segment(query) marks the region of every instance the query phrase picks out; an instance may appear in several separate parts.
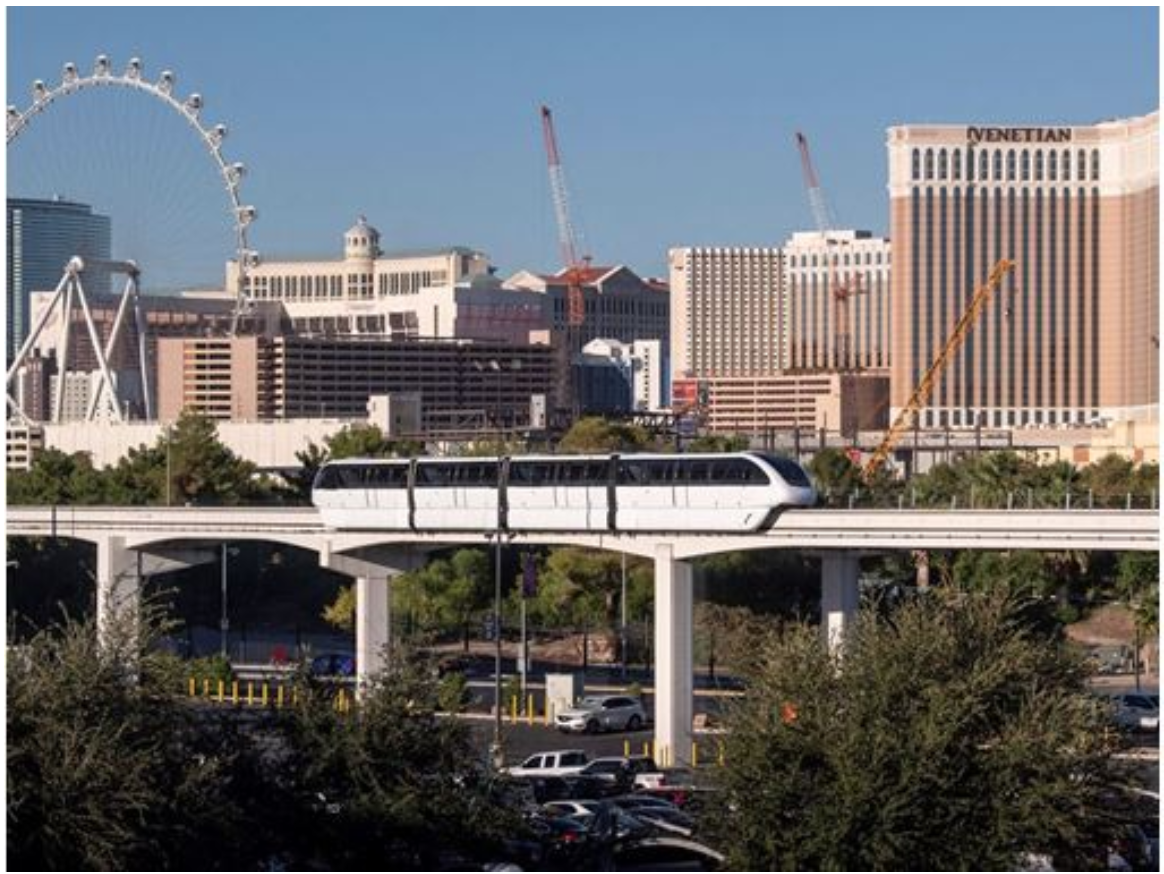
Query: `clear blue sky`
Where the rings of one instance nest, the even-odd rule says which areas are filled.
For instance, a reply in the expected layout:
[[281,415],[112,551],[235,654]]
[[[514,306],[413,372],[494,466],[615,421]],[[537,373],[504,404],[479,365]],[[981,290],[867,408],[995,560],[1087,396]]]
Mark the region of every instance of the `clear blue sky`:
[[336,251],[342,231],[362,212],[381,229],[386,248],[462,244],[483,248],[507,274],[518,268],[554,268],[557,255],[538,116],[542,101],[553,107],[575,208],[597,262],[624,262],[645,273],[663,273],[669,246],[771,244],[812,225],[793,139],[796,129],[807,132],[833,209],[844,224],[887,233],[885,130],[891,124],[928,122],[1081,123],[1148,112],[1158,106],[1158,10],[1140,9],[796,10],[548,9],[8,9],[8,102],[25,105],[31,79],[55,80],[66,59],[88,68],[97,53],[107,52],[119,68],[136,53],[154,75],[165,66],[178,71],[181,90],[199,90],[207,99],[209,118],[230,124],[229,155],[250,165],[246,194],[261,210],[254,243],[267,252],[316,254]]

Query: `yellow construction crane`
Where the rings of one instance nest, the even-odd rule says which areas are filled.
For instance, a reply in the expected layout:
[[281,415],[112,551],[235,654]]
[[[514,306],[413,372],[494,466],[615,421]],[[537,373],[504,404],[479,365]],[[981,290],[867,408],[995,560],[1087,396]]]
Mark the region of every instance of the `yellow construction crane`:
[[940,351],[895,419],[871,457],[862,470],[862,478],[868,483],[884,463],[908,428],[913,417],[925,406],[936,382],[955,353],[965,340],[994,291],[999,287],[1008,273],[1014,269],[1016,263],[1008,259],[1001,259],[994,266],[985,283],[976,290],[968,307],[959,320]]

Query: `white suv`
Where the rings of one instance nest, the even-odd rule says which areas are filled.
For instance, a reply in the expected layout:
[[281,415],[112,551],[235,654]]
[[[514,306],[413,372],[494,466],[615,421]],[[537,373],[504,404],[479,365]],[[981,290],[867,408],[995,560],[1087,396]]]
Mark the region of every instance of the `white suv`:
[[531,756],[520,764],[509,768],[507,773],[516,777],[557,777],[578,774],[587,764],[587,754],[580,750],[565,750],[540,753]]
[[564,732],[577,732],[596,733],[602,730],[616,730],[636,731],[644,726],[647,720],[644,708],[639,700],[623,695],[595,696],[583,698],[571,708],[557,714],[555,718],[555,727]]

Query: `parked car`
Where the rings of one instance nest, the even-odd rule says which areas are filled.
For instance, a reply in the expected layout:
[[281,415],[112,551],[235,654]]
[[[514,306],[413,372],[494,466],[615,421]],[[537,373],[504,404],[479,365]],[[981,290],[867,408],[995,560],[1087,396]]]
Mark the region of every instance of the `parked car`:
[[633,777],[633,786],[637,789],[655,789],[663,787],[666,782],[666,775],[650,756],[630,756],[627,761]]
[[312,658],[310,669],[311,675],[317,677],[336,677],[347,678],[354,677],[356,672],[356,663],[354,654],[336,653],[324,653]]
[[629,791],[633,785],[634,776],[627,758],[623,757],[602,757],[590,761],[579,775],[599,778],[617,787],[623,792]]
[[577,732],[596,733],[603,730],[620,731],[637,731],[647,723],[646,711],[639,700],[626,696],[615,695],[585,697],[572,707],[556,715],[555,727],[564,732]]
[[583,822],[594,815],[598,806],[599,802],[591,800],[557,800],[543,804],[543,810],[552,816],[562,816],[571,817]]
[[508,774],[517,777],[557,777],[578,774],[587,764],[587,754],[581,750],[563,750],[538,753],[529,757],[519,765],[508,768]]
[[1133,731],[1159,731],[1159,694],[1136,692],[1127,692],[1110,695],[1114,707],[1113,718],[1121,728]]

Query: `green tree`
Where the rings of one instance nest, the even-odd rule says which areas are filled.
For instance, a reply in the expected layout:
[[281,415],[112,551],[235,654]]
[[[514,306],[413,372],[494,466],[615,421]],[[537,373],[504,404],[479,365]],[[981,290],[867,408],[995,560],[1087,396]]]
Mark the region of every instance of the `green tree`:
[[698,437],[686,444],[686,451],[694,453],[706,453],[737,452],[746,451],[750,445],[749,439],[743,435],[728,435],[706,434]]
[[447,557],[431,560],[421,569],[400,575],[394,583],[396,609],[425,630],[441,633],[456,629],[460,634],[467,652],[474,620],[480,612],[490,606],[494,587],[492,566],[486,551],[478,549],[459,549]]
[[[257,859],[243,857],[255,847],[249,809],[230,794],[231,780],[241,780],[248,741],[210,716],[199,717],[176,696],[183,683],[177,662],[153,649],[161,627],[148,607],[141,623],[119,622],[105,630],[101,647],[92,623],[71,622],[40,632],[21,648],[10,651],[7,663],[7,848],[9,865],[20,870],[200,870],[206,867],[207,847],[215,847],[215,864],[226,870],[251,868]],[[124,666],[128,659],[137,667],[131,675]]]
[[1133,609],[1140,632],[1151,635],[1159,631],[1158,613],[1159,609],[1159,554],[1146,552],[1126,552],[1119,555],[1117,566],[1115,591],[1118,597]]
[[[563,547],[551,551],[540,567],[537,594],[526,602],[531,618],[545,625],[561,627],[578,626],[597,626],[613,630],[619,620],[622,583],[622,558],[618,553],[590,550],[574,547]],[[632,620],[650,611],[653,601],[653,569],[650,562],[640,558],[627,556],[626,563],[627,570],[628,614]]]
[[7,500],[10,505],[81,504],[100,504],[105,498],[105,485],[99,472],[93,468],[89,455],[85,453],[68,454],[56,449],[48,448],[37,453],[28,471],[12,469],[7,472]]
[[[295,856],[338,870],[467,869],[469,860],[480,863],[500,856],[502,840],[521,831],[516,815],[493,798],[467,723],[438,717],[440,688],[432,681],[428,666],[397,650],[390,661],[392,667],[371,679],[354,714],[336,713],[332,688],[308,683],[300,687],[300,707],[288,712],[281,730],[290,753],[280,770],[295,775],[297,796],[315,803],[299,807],[299,820],[286,836]],[[450,855],[459,863],[450,865]]]
[[356,592],[354,584],[341,586],[334,600],[326,605],[321,615],[328,624],[343,632],[354,634],[356,614]]
[[558,448],[562,453],[606,453],[622,451],[633,452],[651,448],[651,440],[645,429],[638,425],[618,422],[612,422],[600,417],[581,417],[560,440]]
[[808,466],[817,488],[822,496],[829,495],[833,503],[838,503],[843,496],[862,486],[861,474],[860,470],[843,450],[835,448],[825,448],[815,454]]
[[1013,870],[1027,853],[1048,854],[1061,869],[1102,868],[1122,810],[1130,810],[1129,773],[1112,755],[1119,740],[1105,728],[1105,713],[1086,689],[1087,671],[1080,657],[1055,640],[1035,633],[1018,617],[1022,605],[1004,594],[949,592],[915,600],[886,616],[864,611],[839,656],[831,655],[815,627],[793,626],[755,642],[747,695],[729,713],[721,796],[712,823],[734,870]]

